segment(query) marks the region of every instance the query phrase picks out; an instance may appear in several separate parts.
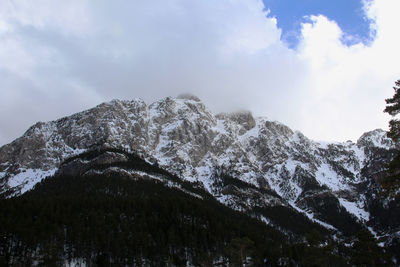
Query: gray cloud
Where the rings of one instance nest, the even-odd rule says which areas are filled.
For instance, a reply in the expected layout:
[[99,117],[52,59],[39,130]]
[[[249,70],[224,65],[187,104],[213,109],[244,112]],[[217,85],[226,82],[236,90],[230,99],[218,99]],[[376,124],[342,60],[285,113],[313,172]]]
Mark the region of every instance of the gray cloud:
[[[334,105],[329,101],[330,93],[318,91],[320,84],[314,80],[316,76],[329,74],[331,70],[313,68],[312,62],[319,56],[326,57],[324,53],[307,54],[307,48],[317,44],[324,37],[310,30],[317,41],[310,41],[304,36],[304,46],[295,52],[280,41],[280,31],[277,27],[275,19],[268,16],[261,1],[253,0],[217,1],[121,1],[63,1],[56,4],[51,1],[42,0],[34,5],[29,1],[4,2],[0,7],[0,45],[0,144],[10,142],[35,122],[55,119],[115,98],[128,99],[139,97],[150,103],[164,96],[173,96],[186,92],[197,95],[214,111],[230,111],[236,109],[250,109],[258,115],[265,115],[288,124],[317,139],[352,138],[372,125],[364,122],[349,130],[349,124],[335,125],[338,134],[327,135],[329,122],[322,121],[333,114],[333,110],[324,111],[321,101],[328,101],[327,106]],[[379,87],[387,84],[393,75],[383,78],[379,74],[373,85]],[[348,79],[339,75],[332,75],[345,83]],[[358,78],[364,75],[363,71],[354,73]],[[313,133],[316,124],[320,124],[321,128]],[[358,113],[351,121],[360,121]],[[367,98],[365,102],[383,101]],[[323,25],[320,19],[312,26]],[[339,51],[346,50],[344,46],[338,45]],[[332,62],[338,66],[343,62]],[[374,97],[382,97],[381,93]],[[342,89],[341,94],[346,95]]]

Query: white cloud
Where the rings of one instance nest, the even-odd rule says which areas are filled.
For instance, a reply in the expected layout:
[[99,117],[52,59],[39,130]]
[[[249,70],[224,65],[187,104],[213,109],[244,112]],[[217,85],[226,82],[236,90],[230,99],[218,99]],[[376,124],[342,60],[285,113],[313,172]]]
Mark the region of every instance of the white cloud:
[[27,26],[42,30],[55,30],[62,34],[84,34],[90,26],[91,14],[89,10],[88,1],[84,0],[59,1],[43,0],[32,1],[28,0],[6,0],[0,2],[0,16],[1,20],[0,25],[7,29],[14,29],[20,26]]
[[400,70],[396,65],[400,59],[400,54],[397,50],[400,44],[400,39],[396,33],[399,24],[395,21],[396,15],[394,11],[399,7],[399,2],[395,0],[378,0],[366,3],[367,16],[373,21],[373,28],[376,32],[376,37],[370,45],[356,44],[348,47],[340,42],[343,33],[336,23],[323,16],[312,16],[310,23],[303,24],[302,34],[303,38],[298,53],[310,65],[309,79],[310,83],[308,89],[304,88],[304,105],[301,109],[303,117],[297,123],[297,127],[303,130],[308,135],[318,139],[355,139],[364,131],[379,127],[386,128],[388,118],[383,114],[384,104],[384,99],[391,96],[393,92],[391,88],[395,80],[400,78]]
[[248,107],[259,115],[264,115],[287,124],[316,139],[354,139],[364,131],[385,126],[387,119],[382,113],[385,98],[391,95],[391,86],[399,74],[397,66],[399,41],[395,30],[398,25],[394,11],[398,6],[397,0],[378,0],[366,3],[366,14],[374,23],[377,38],[368,46],[361,44],[348,47],[339,42],[343,33],[336,23],[322,16],[310,16],[310,21],[303,25],[302,42],[297,50],[291,50],[280,40],[281,30],[277,28],[276,19],[268,16],[261,0],[186,1],[181,0],[125,1],[37,1],[20,0],[0,2],[0,144],[9,142],[38,120],[44,121],[70,114],[114,98],[127,99],[140,96],[149,103],[165,96],[188,92],[196,94],[216,112]]

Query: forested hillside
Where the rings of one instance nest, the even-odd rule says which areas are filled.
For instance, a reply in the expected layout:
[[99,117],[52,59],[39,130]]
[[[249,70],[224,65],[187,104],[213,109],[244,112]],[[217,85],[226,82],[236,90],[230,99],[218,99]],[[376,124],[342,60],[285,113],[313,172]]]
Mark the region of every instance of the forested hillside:
[[[94,170],[104,169],[105,165],[92,166],[92,175],[68,175],[60,173],[41,182],[32,190],[18,197],[0,200],[0,232],[1,236],[0,249],[0,264],[5,265],[20,265],[59,266],[65,264],[84,263],[90,266],[113,266],[117,265],[150,266],[183,266],[187,264],[198,266],[224,266],[228,264],[239,266],[245,263],[255,266],[287,266],[299,264],[303,266],[315,265],[344,266],[357,261],[357,255],[363,255],[360,259],[368,261],[368,257],[363,252],[374,250],[374,260],[384,262],[389,255],[384,253],[373,241],[371,246],[363,247],[355,239],[354,248],[345,247],[332,240],[325,228],[310,224],[308,228],[292,226],[302,221],[300,212],[296,217],[290,212],[268,210],[262,211],[276,220],[296,235],[286,235],[256,219],[222,205],[211,195],[193,183],[185,182],[185,186],[170,186],[175,176],[130,154],[131,161],[124,163],[124,168],[146,171],[149,175],[156,175],[170,181],[168,183],[142,176],[130,177],[123,175],[121,171],[95,174]],[[80,155],[80,160],[87,160],[109,151],[92,151]],[[64,163],[73,162],[76,157]],[[110,168],[119,165],[115,163]],[[235,181],[239,186],[241,181]]]

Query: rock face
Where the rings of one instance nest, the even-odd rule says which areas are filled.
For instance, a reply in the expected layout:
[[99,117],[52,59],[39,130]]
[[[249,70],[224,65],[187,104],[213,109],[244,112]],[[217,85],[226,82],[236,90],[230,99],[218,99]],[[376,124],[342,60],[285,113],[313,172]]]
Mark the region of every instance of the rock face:
[[[128,101],[114,100],[68,117],[46,123],[40,122],[29,128],[23,136],[0,148],[0,189],[3,196],[19,195],[32,188],[35,184],[48,175],[54,174],[66,159],[95,147],[123,149],[132,152],[186,180],[199,182],[222,203],[237,209],[249,206],[253,208],[263,201],[265,205],[285,205],[296,209],[316,221],[329,228],[341,228],[348,221],[363,224],[373,221],[369,210],[370,204],[367,192],[378,188],[375,182],[385,171],[385,164],[391,160],[396,152],[395,146],[383,130],[376,130],[366,133],[355,143],[349,141],[344,143],[324,143],[312,141],[299,132],[295,132],[283,124],[263,118],[254,118],[250,112],[242,112],[213,115],[198,98],[190,95],[182,95],[176,98],[167,97],[150,105],[139,99]],[[216,181],[221,173],[235,178],[249,185],[248,190],[235,187],[218,188]],[[264,200],[254,192],[255,188],[268,190],[277,195]],[[78,162],[71,162],[69,168],[64,167],[64,171],[84,171]],[[106,162],[123,160],[120,155],[109,155],[99,160]],[[240,190],[245,199],[258,199],[248,204],[244,203],[242,198],[236,198]],[[335,221],[335,215],[346,219],[339,223]]]

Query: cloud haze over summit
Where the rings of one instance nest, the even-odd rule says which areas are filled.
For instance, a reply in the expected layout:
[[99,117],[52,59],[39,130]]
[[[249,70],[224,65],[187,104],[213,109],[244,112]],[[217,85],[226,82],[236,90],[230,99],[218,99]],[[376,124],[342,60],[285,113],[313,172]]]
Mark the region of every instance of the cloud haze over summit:
[[341,141],[358,138],[363,132],[377,128],[385,128],[389,118],[383,114],[384,100],[393,94],[394,81],[400,78],[400,37],[398,33],[399,24],[396,11],[400,10],[400,2],[396,0],[364,1],[364,16],[370,24],[371,42],[366,44],[359,42],[349,45],[341,40],[352,37],[343,32],[336,22],[321,14],[304,14],[297,46],[292,49],[282,38],[282,31],[261,0],[234,0],[206,1],[202,0],[94,1],[9,0],[0,2],[0,145],[7,143],[21,135],[31,125],[38,121],[53,120],[113,99],[130,99],[139,97],[150,103],[163,97],[187,93],[195,94],[215,112],[249,109],[255,113],[283,123],[313,139]]

